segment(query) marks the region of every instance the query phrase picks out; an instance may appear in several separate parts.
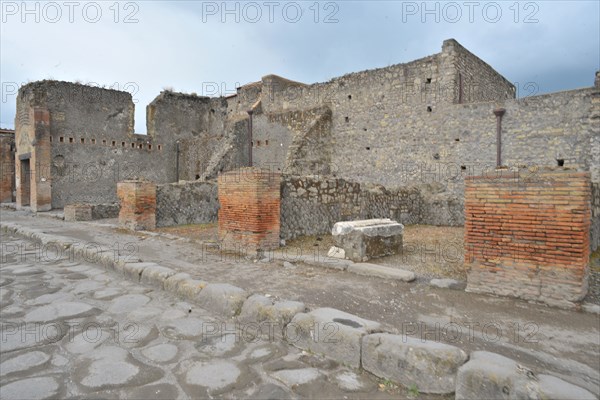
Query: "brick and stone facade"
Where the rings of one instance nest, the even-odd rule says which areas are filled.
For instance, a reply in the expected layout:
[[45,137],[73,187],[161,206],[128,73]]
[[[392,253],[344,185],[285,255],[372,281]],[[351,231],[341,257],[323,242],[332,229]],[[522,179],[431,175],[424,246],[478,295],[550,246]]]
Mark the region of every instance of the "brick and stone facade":
[[156,185],[151,182],[136,180],[129,180],[117,183],[117,192],[121,206],[119,214],[119,225],[128,229],[137,230],[151,230],[156,228]]
[[218,216],[218,222],[219,238],[222,248],[251,253],[263,250],[271,250],[279,247],[280,225],[280,174],[269,172],[256,168],[244,168],[222,174],[218,177],[218,194],[220,205]]
[[591,195],[590,173],[564,169],[554,169],[528,175],[505,171],[496,171],[484,176],[469,177],[466,181],[465,231],[466,261],[468,268],[468,291],[517,297],[568,308],[574,306],[585,297],[588,287],[590,248]]

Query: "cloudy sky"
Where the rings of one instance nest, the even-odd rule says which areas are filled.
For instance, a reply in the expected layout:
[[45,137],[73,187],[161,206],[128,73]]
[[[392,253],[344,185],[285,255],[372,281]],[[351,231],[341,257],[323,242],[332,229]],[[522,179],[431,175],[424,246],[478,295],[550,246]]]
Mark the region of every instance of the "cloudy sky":
[[136,101],[135,132],[145,133],[145,107],[163,88],[212,96],[233,93],[236,87],[271,73],[307,83],[321,82],[346,73],[411,61],[440,51],[443,40],[453,37],[516,85],[520,96],[592,86],[595,71],[600,69],[600,1],[458,1],[454,2],[392,1],[170,1],[85,1],[27,2],[1,0],[0,48],[2,95],[0,106],[0,127],[13,128],[17,88],[24,83],[44,79],[75,81],[130,91]]

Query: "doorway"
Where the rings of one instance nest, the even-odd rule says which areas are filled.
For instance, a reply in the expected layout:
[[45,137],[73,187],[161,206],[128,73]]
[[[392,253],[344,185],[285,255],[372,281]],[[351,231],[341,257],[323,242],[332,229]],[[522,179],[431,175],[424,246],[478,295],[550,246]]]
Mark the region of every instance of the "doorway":
[[20,160],[20,168],[21,172],[20,177],[20,182],[21,202],[21,206],[29,206],[31,203],[30,199],[31,193],[31,178],[30,159],[26,159],[24,160]]

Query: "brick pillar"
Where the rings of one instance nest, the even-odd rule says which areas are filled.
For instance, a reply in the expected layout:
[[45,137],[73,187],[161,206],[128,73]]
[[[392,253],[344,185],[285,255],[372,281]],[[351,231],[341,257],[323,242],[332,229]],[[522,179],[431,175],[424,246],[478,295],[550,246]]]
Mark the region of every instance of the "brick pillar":
[[13,151],[15,139],[13,134],[0,134],[0,203],[5,202],[12,202],[13,196],[14,184],[13,186],[15,171],[15,159]]
[[120,200],[119,224],[123,227],[133,230],[148,230],[155,229],[156,225],[155,219],[156,211],[156,185],[150,182],[135,180],[129,180],[117,183],[117,194]]
[[218,175],[218,198],[221,206],[218,213],[218,221],[219,237],[222,248],[240,251],[247,251],[251,253],[263,250],[271,250],[279,247],[280,225],[280,187],[281,175],[256,168],[248,167]]
[[466,252],[465,259],[468,269],[468,282],[467,291],[509,296],[538,301],[565,308],[577,307],[587,293],[589,269],[591,213],[591,194],[590,173],[563,169],[544,171],[528,177],[515,172],[504,171],[492,176],[468,177],[465,182],[465,240]]

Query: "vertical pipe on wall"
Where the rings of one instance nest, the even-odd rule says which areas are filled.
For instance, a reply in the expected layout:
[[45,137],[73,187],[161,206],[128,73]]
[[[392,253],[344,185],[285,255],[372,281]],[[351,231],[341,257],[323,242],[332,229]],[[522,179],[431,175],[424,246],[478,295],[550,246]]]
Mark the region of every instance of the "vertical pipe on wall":
[[176,143],[176,182],[179,182],[179,163],[180,151],[179,140],[177,140]]
[[247,111],[249,116],[248,123],[248,146],[249,166],[252,167],[253,165],[252,153],[253,153],[252,145],[253,137],[253,110],[248,110],[250,111]]
[[496,167],[499,168],[502,166],[502,155],[501,151],[502,141],[502,118],[506,111],[506,110],[502,108],[497,108],[493,112],[496,117],[496,146],[497,150],[496,155]]

